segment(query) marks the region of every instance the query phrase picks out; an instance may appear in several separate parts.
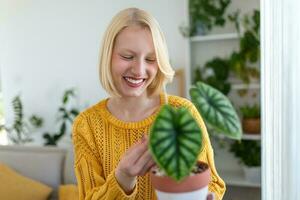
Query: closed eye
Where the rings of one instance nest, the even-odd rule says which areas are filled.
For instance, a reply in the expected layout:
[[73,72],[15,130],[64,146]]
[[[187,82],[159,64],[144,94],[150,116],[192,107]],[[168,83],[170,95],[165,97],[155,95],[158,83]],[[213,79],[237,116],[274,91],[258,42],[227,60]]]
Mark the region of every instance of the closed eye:
[[156,59],[148,58],[147,57],[146,61],[152,63],[156,61]]
[[133,56],[127,55],[120,55],[123,59],[128,60],[134,59],[133,58]]

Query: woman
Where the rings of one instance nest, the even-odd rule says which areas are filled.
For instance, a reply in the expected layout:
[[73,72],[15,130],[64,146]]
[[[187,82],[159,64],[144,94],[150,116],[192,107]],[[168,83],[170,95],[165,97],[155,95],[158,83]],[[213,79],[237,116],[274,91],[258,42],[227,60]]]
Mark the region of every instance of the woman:
[[79,193],[79,199],[144,199],[151,200],[157,198],[151,185],[148,172],[155,164],[147,148],[148,140],[147,134],[161,106],[166,103],[176,106],[185,106],[189,109],[203,130],[203,151],[199,154],[199,159],[207,162],[210,166],[212,177],[209,190],[215,194],[216,199],[221,199],[225,191],[225,184],[217,174],[214,164],[212,148],[202,119],[192,103],[182,97],[168,96],[163,92],[165,84],[173,79],[174,71],[170,65],[165,39],[155,19],[149,14],[142,10],[135,8],[129,8],[118,13],[112,20],[104,36],[100,60],[100,80],[103,87],[112,97],[103,100],[81,113],[76,119],[73,125],[73,139],[75,151],[75,171],[78,183]]

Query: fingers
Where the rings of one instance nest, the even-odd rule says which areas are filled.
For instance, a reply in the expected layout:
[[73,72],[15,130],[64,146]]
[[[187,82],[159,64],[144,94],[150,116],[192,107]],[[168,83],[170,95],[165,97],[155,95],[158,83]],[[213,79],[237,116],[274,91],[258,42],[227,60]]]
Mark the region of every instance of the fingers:
[[137,143],[131,147],[130,147],[126,153],[127,158],[133,163],[136,163],[145,152],[147,151],[148,147],[148,140],[149,139],[146,138],[142,139]]
[[155,162],[151,157],[148,161],[143,167],[140,173],[139,172],[139,176],[143,176],[150,171],[153,166],[155,166]]
[[138,142],[128,149],[125,154],[122,158],[117,168],[122,171],[130,177],[139,176],[145,175],[155,164],[155,163],[152,158],[150,151],[148,149],[148,137],[145,136]]

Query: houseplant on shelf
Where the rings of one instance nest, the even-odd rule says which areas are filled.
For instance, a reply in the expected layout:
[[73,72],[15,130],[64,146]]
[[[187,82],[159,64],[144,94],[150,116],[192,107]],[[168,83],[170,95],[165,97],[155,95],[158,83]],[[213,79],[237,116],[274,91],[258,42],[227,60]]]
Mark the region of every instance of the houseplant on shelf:
[[[175,108],[165,104],[161,109],[150,130],[149,147],[151,153],[159,169],[151,173],[152,184],[156,190],[159,200],[169,199],[170,200],[180,199],[199,200],[205,199],[208,191],[208,183],[210,182],[209,167],[206,163],[198,162],[197,159],[202,147],[202,131],[188,110],[182,107]],[[206,124],[218,132],[235,139],[240,139],[242,134],[240,122],[238,117],[228,98],[219,91],[208,85],[199,82],[189,90],[192,101],[201,114]]]
[[190,22],[191,26],[190,35],[203,35],[205,34],[212,29],[213,26],[224,26],[225,22],[226,22],[225,13],[227,8],[231,1],[232,0],[189,0],[189,6]]
[[240,141],[236,141],[230,145],[230,151],[238,158],[243,165],[243,169],[245,176],[246,180],[253,183],[260,183],[261,165],[261,150],[260,143],[257,141],[247,140],[244,140]]
[[228,60],[217,57],[216,57],[206,63],[205,64],[203,68],[198,67],[200,68],[195,69],[193,83],[195,83],[199,81],[206,83],[211,86],[212,86],[220,91],[225,95],[226,95],[230,92],[231,88],[231,84],[228,80],[230,72],[230,66]]
[[14,121],[11,127],[7,126],[3,124],[0,125],[0,131],[5,130],[7,133],[9,140],[14,144],[19,145],[23,145],[27,143],[32,142],[33,140],[30,135],[34,129],[39,128],[43,125],[43,119],[40,117],[36,115],[32,115],[29,119],[24,118],[23,105],[22,101],[20,96],[19,95],[15,97],[14,96],[12,103],[14,115]]
[[246,133],[255,134],[259,134],[260,132],[260,109],[258,105],[256,104],[255,104],[251,106],[249,105],[247,105],[240,107],[240,109],[242,116],[242,127],[244,132]]

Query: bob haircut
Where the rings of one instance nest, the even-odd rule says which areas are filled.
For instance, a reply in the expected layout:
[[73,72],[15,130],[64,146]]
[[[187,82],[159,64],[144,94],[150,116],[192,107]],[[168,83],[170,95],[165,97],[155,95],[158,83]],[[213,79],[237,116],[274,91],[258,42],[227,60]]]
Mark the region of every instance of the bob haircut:
[[111,63],[112,53],[114,45],[115,39],[120,31],[129,26],[134,25],[138,25],[142,27],[148,27],[151,33],[153,40],[157,63],[159,68],[156,76],[152,82],[147,89],[148,95],[157,94],[165,90],[165,85],[173,80],[174,72],[169,62],[169,57],[166,43],[165,38],[162,32],[158,23],[152,15],[143,10],[136,8],[128,8],[123,10],[122,10],[114,16],[107,29],[105,33],[103,38],[101,51],[100,56],[100,60],[99,71],[100,81],[104,89],[111,95],[117,97],[121,97],[115,86],[112,78],[111,67]]

